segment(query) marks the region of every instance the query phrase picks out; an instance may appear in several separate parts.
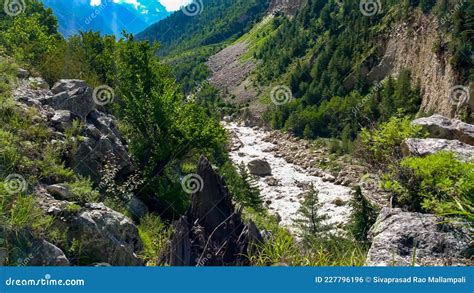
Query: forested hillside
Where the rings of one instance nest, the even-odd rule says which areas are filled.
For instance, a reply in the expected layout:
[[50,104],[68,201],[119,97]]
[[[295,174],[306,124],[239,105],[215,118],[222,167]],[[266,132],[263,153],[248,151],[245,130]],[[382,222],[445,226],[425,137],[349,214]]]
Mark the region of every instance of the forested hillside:
[[[335,1],[308,1],[307,5],[303,8],[294,20],[276,20],[276,31],[265,43],[262,49],[255,53],[255,57],[263,62],[256,74],[257,83],[268,84],[277,81],[288,83],[296,100],[274,111],[269,118],[272,125],[278,128],[284,127],[293,131],[299,135],[308,137],[349,135],[353,139],[360,125],[368,126],[368,121],[376,122],[386,120],[401,109],[407,114],[416,115],[420,105],[420,81],[410,78],[410,67],[400,74],[396,83],[392,78],[378,87],[373,95],[364,99],[375,82],[383,80],[372,78],[368,72],[377,66],[381,60],[387,33],[396,22],[407,21],[416,14],[417,8],[425,14],[434,13],[439,19],[448,16],[448,20],[441,27],[439,34],[440,42],[439,54],[449,54],[451,63],[459,72],[458,84],[464,84],[473,77],[471,53],[473,36],[472,31],[473,22],[472,17],[474,6],[470,3],[463,3],[453,14],[450,10],[460,3],[452,1],[383,1],[383,6],[374,7],[373,15],[367,16],[360,12],[359,1],[345,1],[343,6]],[[354,116],[352,112],[356,108],[360,113]],[[446,34],[450,35],[449,39],[441,36]],[[358,105],[361,100],[365,100],[362,106]]]
[[199,1],[194,2],[165,20],[158,23],[148,28],[137,36],[139,39],[152,41],[157,41],[161,44],[160,49],[160,54],[164,55],[172,52],[189,50],[202,46],[217,44],[221,42],[240,35],[246,32],[267,10],[270,0],[258,1],[254,0],[248,1],[239,0],[235,1],[221,0],[212,0],[203,2]]
[[159,22],[137,35],[140,40],[156,41],[160,43],[159,55],[165,57],[165,62],[171,65],[174,73],[183,86],[184,90],[188,92],[198,84],[206,79],[209,73],[204,64],[209,56],[221,49],[223,45],[234,40],[249,30],[266,12],[269,6],[270,0],[259,1],[255,0],[248,1],[240,0],[235,1],[223,0],[213,0],[209,1],[196,1],[164,20]]

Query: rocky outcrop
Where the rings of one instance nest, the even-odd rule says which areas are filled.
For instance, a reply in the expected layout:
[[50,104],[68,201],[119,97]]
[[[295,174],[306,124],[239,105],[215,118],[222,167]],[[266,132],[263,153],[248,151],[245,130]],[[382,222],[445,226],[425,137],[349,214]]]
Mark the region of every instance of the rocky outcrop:
[[205,157],[200,157],[197,174],[202,178],[202,189],[192,195],[191,206],[186,215],[174,223],[174,232],[170,239],[167,251],[160,261],[171,266],[234,266],[247,265],[248,261],[245,256],[256,242],[261,241],[260,233],[252,222],[246,225],[242,221],[240,211],[235,209],[231,197],[223,179],[213,170],[210,163]]
[[298,10],[301,6],[303,2],[304,1],[298,0],[273,0],[270,4],[269,10],[271,14],[283,13],[289,16],[293,16]]
[[[41,100],[42,104],[50,106],[56,110],[65,110],[69,111],[82,118],[84,118],[97,107],[93,99],[93,90],[87,86],[74,88],[69,91],[60,92],[54,95]],[[56,91],[60,89],[62,85],[57,85]]]
[[469,145],[456,140],[436,139],[432,138],[424,139],[419,139],[411,138],[404,141],[401,146],[402,152],[404,156],[425,156],[433,154],[441,151],[450,152],[454,153],[458,158],[460,160],[465,162],[474,160],[474,146]]
[[440,115],[435,115],[425,118],[421,118],[413,121],[412,124],[421,126],[429,133],[429,137],[434,138],[438,138],[452,140],[458,140],[469,145],[474,146],[474,125],[469,124],[455,119],[450,119]]
[[71,156],[70,164],[74,169],[78,173],[92,178],[97,184],[100,180],[103,166],[106,162],[113,164],[118,170],[117,175],[123,175],[129,173],[134,170],[131,160],[126,147],[125,141],[117,130],[116,121],[113,116],[97,111],[93,111],[88,115],[84,131],[85,139],[79,145],[76,152]]
[[464,224],[455,222],[449,223],[434,215],[408,212],[397,209],[384,208],[379,215],[377,220],[369,232],[369,239],[373,242],[368,254],[366,265],[371,266],[408,266],[412,265],[431,266],[458,265],[473,265],[472,258],[474,251],[472,235],[473,230]]
[[271,167],[269,163],[265,160],[261,159],[257,159],[248,163],[248,167],[250,174],[263,177],[266,176],[270,176],[272,173]]
[[[38,111],[31,111],[40,122],[47,126],[51,139],[48,143],[66,146],[72,142],[78,142],[76,147],[64,147],[63,157],[65,164],[79,174],[90,178],[97,184],[101,181],[104,163],[112,163],[116,172],[115,177],[126,175],[134,169],[127,150],[126,143],[116,127],[116,118],[97,109],[93,96],[93,90],[80,80],[61,80],[52,87],[40,86],[44,81],[40,78],[20,80],[13,93],[19,107],[27,112],[31,106]],[[44,239],[30,239],[27,243],[32,243],[30,252],[27,253],[28,265],[56,265],[104,263],[119,266],[128,266],[143,265],[143,261],[138,255],[144,249],[137,228],[131,220],[101,203],[88,203],[77,198],[66,184],[54,180],[43,187],[42,183],[35,187],[35,199],[43,212],[54,217],[53,227],[65,234],[65,241],[51,243]],[[141,215],[147,213],[147,207],[139,204],[138,199],[129,202],[130,209]],[[75,128],[76,135],[72,137],[65,134],[77,119],[81,126]],[[70,248],[73,244],[78,245],[72,257]]]
[[433,15],[426,15],[416,10],[409,21],[399,23],[394,26],[388,38],[385,50],[387,51],[381,63],[390,67],[390,73],[396,75],[404,69],[410,69],[413,80],[422,80],[421,86],[422,100],[421,110],[427,113],[432,112],[438,113],[448,117],[455,117],[459,115],[461,108],[469,107],[469,101],[462,105],[458,105],[451,100],[450,97],[453,87],[459,85],[469,86],[456,78],[459,76],[450,63],[450,57],[446,50],[442,52],[434,52],[433,45],[438,42],[439,28],[438,18]]
[[66,233],[68,241],[79,241],[81,249],[82,262],[95,263],[107,263],[117,266],[130,266],[143,265],[142,260],[137,256],[143,249],[143,245],[139,236],[137,228],[132,221],[123,215],[108,208],[101,203],[89,203],[81,204],[79,210],[71,210],[69,206],[79,204],[63,200],[56,199],[45,189],[39,186],[34,194],[40,208],[47,214],[54,216],[55,220],[53,226]]
[[117,129],[115,117],[97,110],[93,97],[93,90],[80,80],[61,80],[55,84],[51,90],[36,86],[29,80],[22,80],[14,92],[15,99],[23,104],[36,108],[52,129],[60,134],[56,139],[60,143],[64,142],[65,136],[61,134],[71,127],[74,120],[80,120],[82,124],[81,140],[75,152],[69,154],[65,160],[67,165],[79,174],[90,178],[98,185],[101,179],[104,163],[112,163],[117,169],[117,176],[125,175],[135,170],[127,150],[126,142]]

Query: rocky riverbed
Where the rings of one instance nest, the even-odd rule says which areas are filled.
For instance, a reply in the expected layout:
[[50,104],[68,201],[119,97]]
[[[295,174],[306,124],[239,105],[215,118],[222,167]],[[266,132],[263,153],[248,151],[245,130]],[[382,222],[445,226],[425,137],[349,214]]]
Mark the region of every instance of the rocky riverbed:
[[[289,162],[278,153],[278,146],[269,139],[272,133],[256,127],[252,128],[232,122],[224,125],[231,134],[232,142],[230,154],[231,158],[236,165],[243,163],[247,166],[251,161],[261,160],[269,164],[271,171],[271,175],[265,176],[254,176],[264,201],[269,210],[281,218],[280,224],[290,229],[294,229],[294,222],[297,218],[299,209],[306,193],[312,185],[319,191],[319,198],[322,205],[321,212],[329,217],[327,222],[337,227],[347,223],[350,212],[348,202],[351,197],[351,188],[329,182],[328,178],[323,179],[324,175],[317,176],[310,170]],[[302,150],[294,149],[295,154]]]

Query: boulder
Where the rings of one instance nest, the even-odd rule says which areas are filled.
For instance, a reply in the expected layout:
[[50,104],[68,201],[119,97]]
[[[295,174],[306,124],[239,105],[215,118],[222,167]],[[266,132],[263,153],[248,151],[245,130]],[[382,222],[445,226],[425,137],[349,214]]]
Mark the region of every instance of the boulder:
[[30,253],[27,258],[23,260],[25,266],[69,266],[70,263],[63,251],[56,246],[45,240],[38,240],[32,243],[32,249]]
[[279,181],[277,181],[279,180],[273,177],[269,177],[264,180],[265,184],[266,183],[270,186],[274,187],[275,186],[279,186],[281,185]]
[[50,119],[51,123],[54,128],[60,131],[64,131],[72,126],[73,121],[76,116],[70,111],[66,110],[57,110],[54,112],[54,116]]
[[468,228],[467,224],[459,222],[447,222],[435,215],[407,212],[397,209],[383,208],[375,223],[369,232],[369,239],[372,243],[367,256],[366,266],[409,266],[413,265],[432,266],[473,265],[471,258],[473,255],[472,237],[473,233],[472,228]]
[[272,175],[272,171],[270,165],[266,160],[261,159],[257,159],[248,163],[248,166],[250,174],[260,176],[268,176]]
[[55,83],[51,90],[53,94],[56,94],[64,92],[68,92],[79,88],[86,87],[87,87],[86,81],[80,80],[62,79]]
[[148,207],[147,206],[142,200],[135,196],[131,196],[133,197],[128,201],[127,205],[127,209],[130,214],[134,217],[138,219],[142,218],[143,217],[149,213]]
[[73,198],[73,194],[70,191],[68,187],[67,187],[63,184],[53,184],[55,185],[50,185],[46,187],[46,190],[55,198],[61,200],[70,200]]
[[49,86],[47,82],[43,79],[39,77],[30,77],[28,80],[29,86],[34,89],[41,90],[49,90]]
[[84,134],[86,137],[79,145],[76,152],[72,156],[69,161],[69,166],[81,175],[90,177],[96,184],[100,183],[102,176],[102,171],[104,163],[108,162],[114,164],[117,169],[117,175],[126,175],[133,171],[134,168],[126,146],[125,141],[118,130],[115,121],[115,117],[103,113],[98,111],[93,111],[87,118]]
[[429,133],[429,137],[434,138],[438,138],[452,140],[458,140],[464,143],[474,146],[474,125],[469,124],[455,119],[450,119],[437,114],[430,117],[417,119],[412,122],[413,125],[418,125],[423,127]]
[[67,110],[84,119],[97,107],[93,99],[93,90],[89,87],[85,86],[85,87],[74,88],[70,91],[57,93],[53,96],[50,96],[41,100],[43,104],[49,105],[56,110]]
[[436,138],[420,139],[411,138],[404,141],[401,146],[402,152],[404,156],[424,156],[436,153],[442,151],[451,152],[455,154],[460,160],[465,162],[474,160],[474,146],[469,145],[461,142],[457,140],[435,139]]
[[174,227],[167,250],[158,263],[173,266],[232,266],[249,265],[248,260],[245,256],[256,246],[252,244],[258,243],[262,238],[255,224],[251,222],[245,225],[241,218],[241,211],[235,209],[231,197],[223,179],[213,169],[206,157],[200,157],[197,174],[202,178],[202,188],[192,195],[191,205],[186,215],[174,223]]
[[17,77],[20,78],[24,79],[28,77],[29,76],[29,72],[27,70],[20,68],[19,68],[17,73]]
[[67,233],[67,239],[76,239],[81,244],[81,264],[103,262],[116,266],[132,266],[143,265],[143,261],[137,256],[143,251],[143,245],[139,236],[137,228],[131,220],[123,215],[107,207],[101,203],[87,203],[82,206],[80,210],[76,212],[72,212],[67,209],[71,204],[67,201],[56,199],[51,195],[43,187],[38,187],[35,192],[37,202],[40,208],[47,214],[56,216],[53,226]]

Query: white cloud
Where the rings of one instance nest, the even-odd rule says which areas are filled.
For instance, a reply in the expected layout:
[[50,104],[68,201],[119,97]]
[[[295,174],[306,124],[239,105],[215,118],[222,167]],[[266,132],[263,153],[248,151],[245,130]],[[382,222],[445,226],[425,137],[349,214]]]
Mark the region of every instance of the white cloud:
[[164,6],[165,6],[168,11],[174,11],[178,10],[182,7],[190,3],[192,1],[190,0],[160,0],[160,3]]

